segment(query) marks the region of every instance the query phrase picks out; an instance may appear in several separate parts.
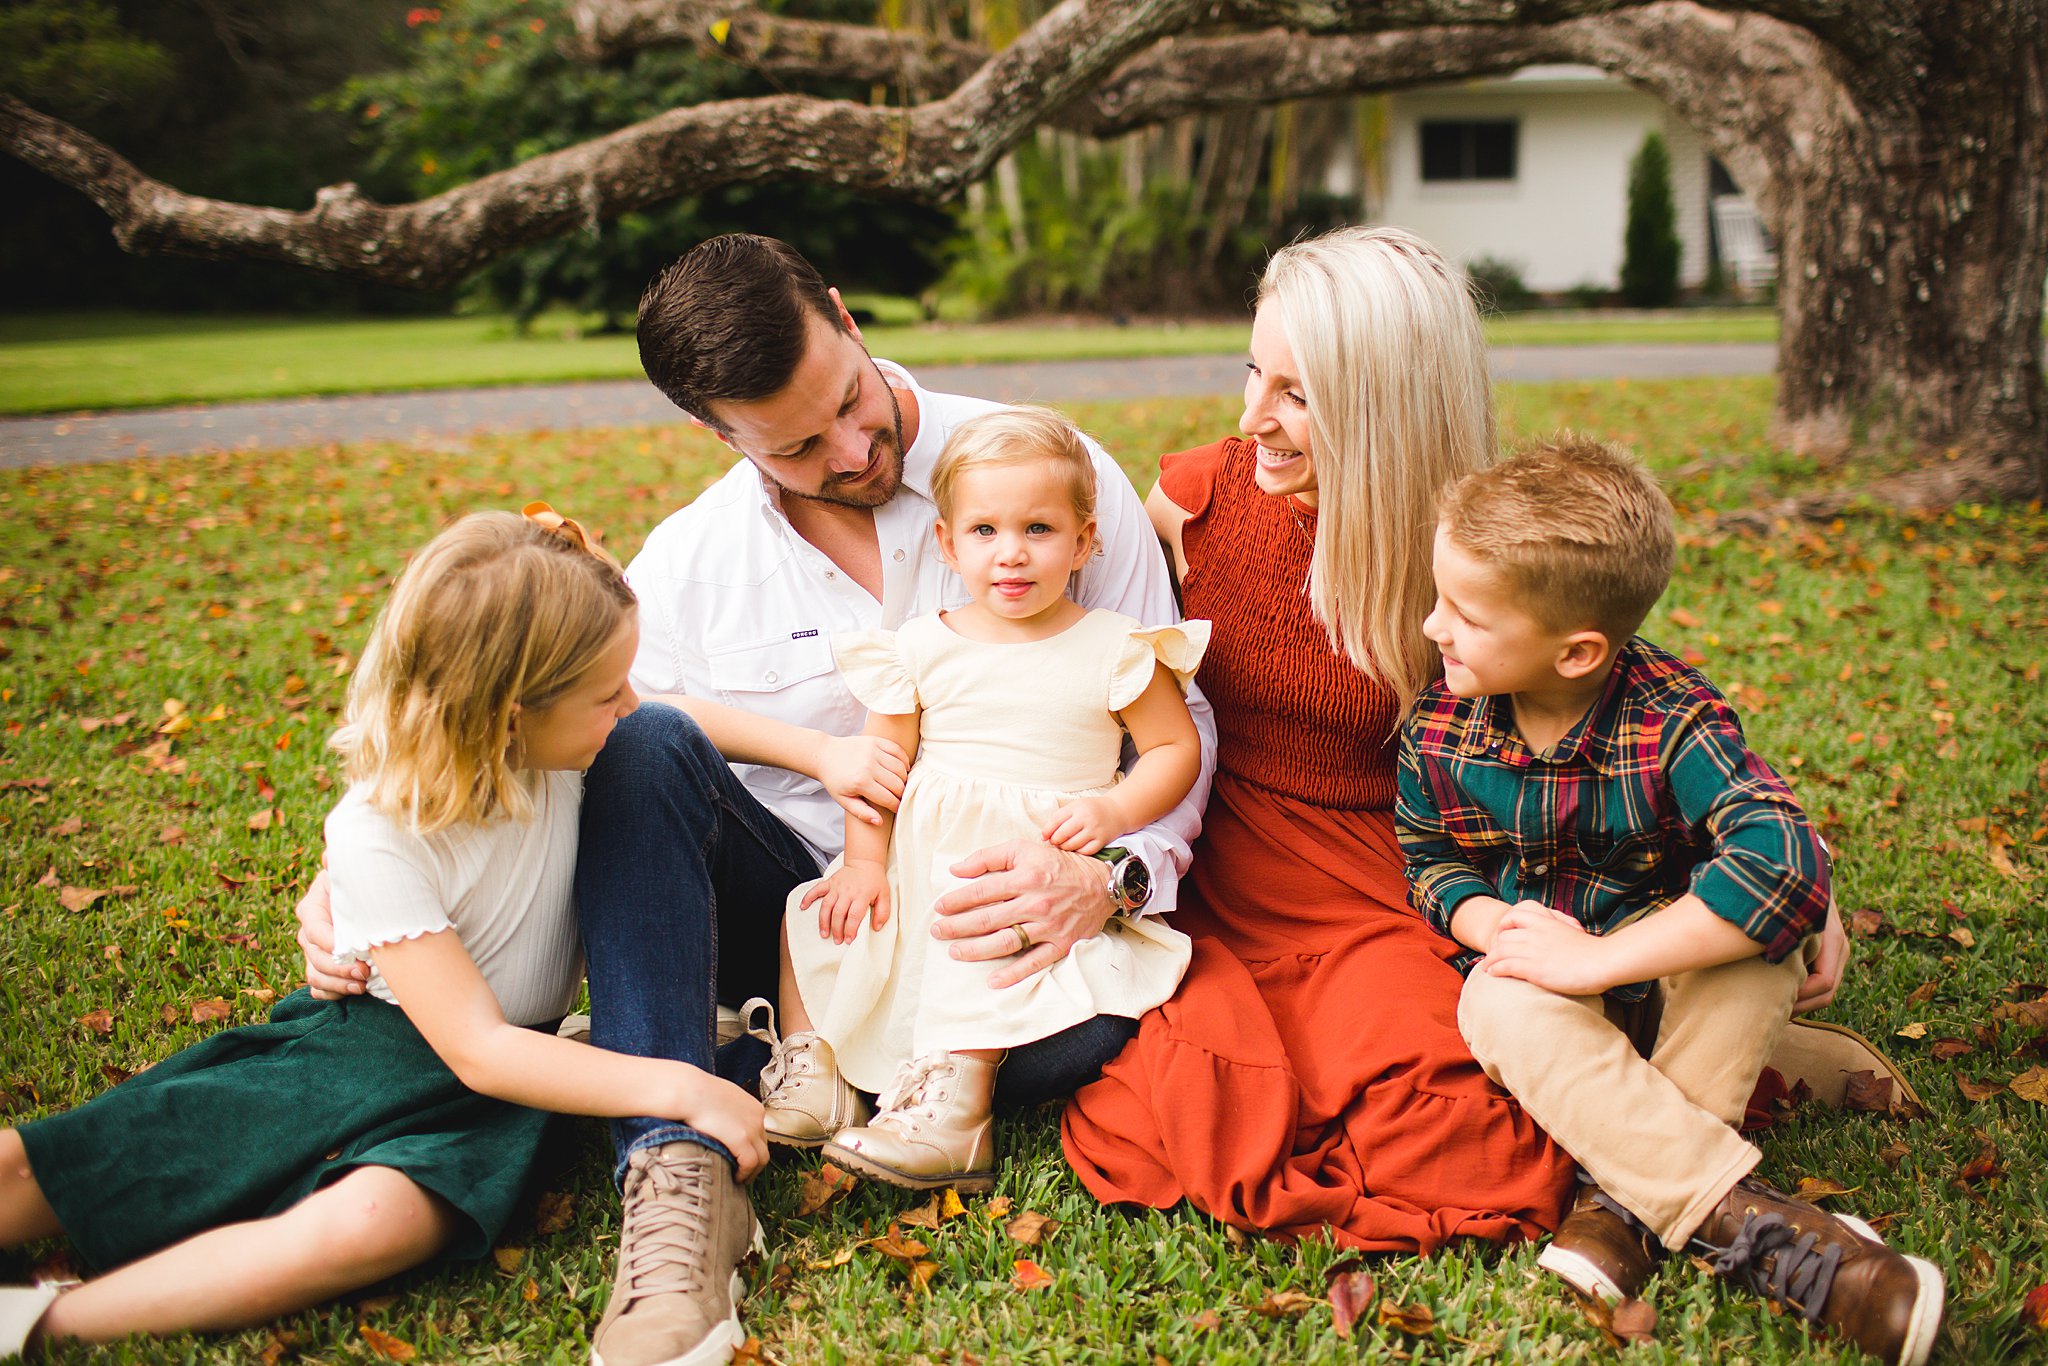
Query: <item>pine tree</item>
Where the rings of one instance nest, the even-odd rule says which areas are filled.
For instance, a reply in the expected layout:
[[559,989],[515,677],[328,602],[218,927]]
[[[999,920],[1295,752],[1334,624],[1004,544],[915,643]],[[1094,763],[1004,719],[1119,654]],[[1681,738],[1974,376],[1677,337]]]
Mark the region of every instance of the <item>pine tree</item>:
[[1669,154],[1660,132],[1648,132],[1630,167],[1623,261],[1619,291],[1632,307],[1666,307],[1676,300],[1682,248],[1675,229],[1676,213],[1671,183]]

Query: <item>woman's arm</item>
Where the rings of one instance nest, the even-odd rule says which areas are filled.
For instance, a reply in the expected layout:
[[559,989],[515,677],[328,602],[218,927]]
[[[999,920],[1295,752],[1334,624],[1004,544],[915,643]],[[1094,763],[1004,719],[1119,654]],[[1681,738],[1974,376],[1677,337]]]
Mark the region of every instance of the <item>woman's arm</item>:
[[469,1089],[500,1100],[561,1113],[609,1117],[653,1116],[685,1123],[720,1141],[731,1153],[744,1180],[768,1161],[760,1103],[736,1086],[686,1063],[614,1053],[507,1023],[487,983],[452,929],[376,946],[371,956],[408,1018],[451,1071]]
[[677,708],[692,717],[727,761],[783,768],[817,780],[854,820],[878,825],[884,811],[894,811],[907,775],[910,756],[898,745],[870,734],[842,737],[791,724],[685,694],[658,694],[645,699]]
[[1177,583],[1186,577],[1187,565],[1183,547],[1182,530],[1191,513],[1172,502],[1160,482],[1155,484],[1145,501],[1145,510],[1167,554]]

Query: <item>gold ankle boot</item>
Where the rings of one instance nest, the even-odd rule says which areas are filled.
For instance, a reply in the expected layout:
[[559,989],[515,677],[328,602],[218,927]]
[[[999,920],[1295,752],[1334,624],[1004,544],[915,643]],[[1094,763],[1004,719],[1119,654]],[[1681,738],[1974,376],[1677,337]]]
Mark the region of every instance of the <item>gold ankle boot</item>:
[[753,998],[742,1009],[742,1018],[748,1022],[747,1033],[768,1043],[773,1051],[760,1079],[766,1136],[771,1143],[798,1148],[814,1148],[847,1126],[865,1123],[870,1112],[863,1095],[840,1076],[832,1046],[820,1035],[807,1030],[784,1038],[777,1036],[773,1007],[762,998]]
[[824,1157],[865,1176],[910,1189],[931,1189],[951,1185],[968,1192],[991,1189],[995,1181],[991,1102],[998,1062],[950,1053],[927,1055],[904,1064],[879,1102],[881,1111],[865,1126],[842,1129],[825,1148]]

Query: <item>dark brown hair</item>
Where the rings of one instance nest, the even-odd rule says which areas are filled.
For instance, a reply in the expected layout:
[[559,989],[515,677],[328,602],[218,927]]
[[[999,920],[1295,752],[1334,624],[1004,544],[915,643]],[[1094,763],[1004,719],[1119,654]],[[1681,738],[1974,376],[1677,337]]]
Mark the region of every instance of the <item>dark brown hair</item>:
[[714,402],[750,401],[770,396],[786,386],[804,353],[810,315],[841,327],[838,310],[817,270],[799,253],[780,240],[751,234],[729,234],[705,240],[656,275],[640,300],[637,331],[640,359],[650,380],[679,408],[711,426],[720,427],[710,407]]

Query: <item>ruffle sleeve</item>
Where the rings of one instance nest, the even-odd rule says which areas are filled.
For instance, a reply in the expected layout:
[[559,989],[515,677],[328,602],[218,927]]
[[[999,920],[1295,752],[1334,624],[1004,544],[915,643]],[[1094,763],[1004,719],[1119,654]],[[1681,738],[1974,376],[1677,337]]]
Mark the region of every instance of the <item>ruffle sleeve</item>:
[[1210,641],[1211,622],[1204,620],[1189,620],[1176,625],[1136,628],[1125,639],[1111,674],[1109,708],[1115,712],[1135,702],[1152,680],[1155,664],[1165,664],[1184,693],[1188,686]]
[[914,676],[898,649],[897,633],[887,629],[834,634],[831,641],[835,661],[848,688],[869,710],[888,715],[910,715],[919,710]]

